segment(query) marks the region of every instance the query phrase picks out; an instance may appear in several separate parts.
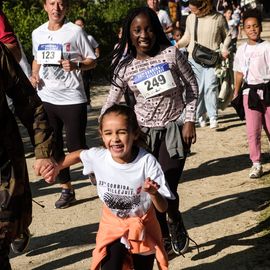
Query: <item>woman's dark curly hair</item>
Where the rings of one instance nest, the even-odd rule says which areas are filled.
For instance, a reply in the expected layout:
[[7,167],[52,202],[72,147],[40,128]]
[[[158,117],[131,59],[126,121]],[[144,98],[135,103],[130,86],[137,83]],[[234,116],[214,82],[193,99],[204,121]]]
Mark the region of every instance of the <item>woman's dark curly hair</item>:
[[256,18],[261,28],[262,26],[262,19],[263,21],[261,13],[258,9],[247,9],[243,14],[242,18],[243,22],[243,26],[245,23],[246,19],[251,18]]
[[157,15],[155,11],[154,11],[148,7],[138,7],[138,8],[131,9],[123,22],[122,29],[122,36],[119,41],[119,42],[115,48],[112,53],[112,60],[110,68],[110,80],[113,85],[114,83],[114,79],[117,74],[122,67],[126,67],[132,60],[132,59],[136,57],[136,50],[131,41],[130,34],[130,28],[131,24],[135,17],[141,14],[145,14],[150,19],[152,26],[156,39],[153,49],[159,49],[162,45],[167,47],[172,45],[171,44],[164,32]]

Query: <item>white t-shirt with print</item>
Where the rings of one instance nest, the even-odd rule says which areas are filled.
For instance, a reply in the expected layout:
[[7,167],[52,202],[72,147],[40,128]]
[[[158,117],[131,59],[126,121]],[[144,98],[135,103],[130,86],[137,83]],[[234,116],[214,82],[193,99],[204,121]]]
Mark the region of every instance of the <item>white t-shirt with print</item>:
[[[48,21],[32,32],[33,53],[35,60],[41,63],[41,56],[50,45],[54,54],[48,54],[49,61],[51,56],[51,61],[55,61],[52,56],[59,55],[59,51],[61,51],[61,59],[71,59],[69,60],[76,62],[80,61],[86,58],[96,59],[95,55],[85,32],[78,26],[70,22],[66,22],[59,30],[54,31],[48,30]],[[85,94],[83,83],[80,70],[74,70],[69,72],[65,72],[60,65],[54,64],[42,64],[39,71],[39,75],[41,79],[41,82],[38,89],[38,94],[42,101],[57,105],[63,105],[80,104],[87,101]]]
[[[255,85],[258,84],[266,83],[270,81],[270,42],[266,41],[253,45],[249,45],[245,43],[239,46],[235,55],[233,67],[233,70],[243,73],[244,77],[242,78],[249,84]],[[249,89],[245,89],[243,93],[248,95]],[[261,97],[261,91],[258,90],[258,93]]]
[[141,217],[145,214],[151,205],[151,199],[149,194],[143,191],[143,184],[146,178],[149,177],[160,185],[158,192],[163,196],[170,199],[174,199],[174,196],[169,189],[166,182],[161,168],[155,157],[141,148],[135,160],[130,163],[125,164],[121,164],[114,161],[109,150],[101,147],[99,148],[92,148],[88,150],[83,150],[80,155],[81,160],[83,164],[83,174],[86,175],[94,171],[97,182],[97,191],[100,198],[114,214],[121,218],[135,216]]

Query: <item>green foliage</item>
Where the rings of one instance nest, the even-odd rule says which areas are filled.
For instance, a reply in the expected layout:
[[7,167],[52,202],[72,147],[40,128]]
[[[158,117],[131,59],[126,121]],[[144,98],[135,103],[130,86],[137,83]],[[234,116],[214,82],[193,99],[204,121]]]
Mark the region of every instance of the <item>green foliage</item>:
[[[101,56],[105,56],[112,50],[114,45],[117,41],[117,32],[122,21],[130,8],[145,5],[146,0],[78,0],[76,1],[70,1],[70,7],[67,16],[70,21],[74,21],[79,16],[85,17],[86,23],[86,27],[85,29],[89,34],[93,35],[100,45],[101,51]],[[11,0],[9,1],[5,1],[3,5],[3,10],[10,22],[21,42],[27,56],[30,61],[32,60],[32,51],[31,34],[33,30],[48,20],[46,12],[43,9],[42,0],[33,0],[21,1],[23,0],[15,1]],[[108,65],[108,63],[103,63],[103,65]],[[103,69],[102,65],[98,69]]]
[[34,29],[45,22],[47,20],[47,16],[45,12],[40,8],[32,6],[28,9],[23,5],[23,1],[17,1],[16,5],[12,7],[12,10],[9,2],[4,2],[3,9],[4,13],[8,18],[10,23],[23,46],[26,54],[28,58],[31,58],[32,53],[32,49],[31,34]]
[[108,2],[108,5],[105,13],[104,14],[104,18],[106,22],[111,22],[109,23],[116,22],[123,19],[125,16],[128,10],[137,6],[141,4],[142,1],[135,1],[117,0],[112,0]]
[[74,21],[76,17],[81,16],[85,18],[86,22],[86,31],[95,37],[96,40],[100,43],[103,48],[103,52],[106,51],[111,50],[113,46],[117,40],[117,33],[120,26],[129,9],[145,4],[145,0],[113,0],[107,1],[101,0],[97,1],[91,0],[93,1],[88,1],[86,5],[82,5],[76,2],[72,2],[69,14],[69,20]]

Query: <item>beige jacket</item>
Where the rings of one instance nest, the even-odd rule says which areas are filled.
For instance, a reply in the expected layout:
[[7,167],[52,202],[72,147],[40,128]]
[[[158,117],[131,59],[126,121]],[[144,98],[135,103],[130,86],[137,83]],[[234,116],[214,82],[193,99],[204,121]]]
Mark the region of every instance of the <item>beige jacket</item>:
[[[229,32],[227,23],[225,18],[221,13],[213,12],[210,14],[202,17],[198,17],[197,38],[198,43],[213,50],[219,50],[223,42],[222,51],[228,51],[228,48],[231,42],[231,35]],[[194,14],[190,14],[187,19],[186,24],[186,28],[185,32],[183,36],[177,43],[177,48],[187,47],[189,53],[189,57],[192,58],[192,53],[194,46],[194,35],[195,21],[196,17]]]

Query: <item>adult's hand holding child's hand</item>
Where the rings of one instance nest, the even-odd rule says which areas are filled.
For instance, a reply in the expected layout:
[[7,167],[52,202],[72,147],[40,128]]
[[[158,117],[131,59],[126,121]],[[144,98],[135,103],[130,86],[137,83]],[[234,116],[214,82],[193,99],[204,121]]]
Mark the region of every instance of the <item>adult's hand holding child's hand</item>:
[[33,167],[37,176],[42,176],[47,183],[54,183],[55,181],[55,179],[59,172],[59,170],[57,166],[57,163],[52,159],[51,159],[45,158],[47,159],[37,159]]

